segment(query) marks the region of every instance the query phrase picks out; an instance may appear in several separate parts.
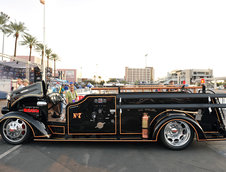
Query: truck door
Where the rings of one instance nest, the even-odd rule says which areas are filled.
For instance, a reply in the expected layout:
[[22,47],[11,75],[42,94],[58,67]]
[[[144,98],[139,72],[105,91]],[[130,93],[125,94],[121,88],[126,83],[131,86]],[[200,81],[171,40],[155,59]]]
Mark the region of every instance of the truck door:
[[116,120],[116,96],[98,96],[94,95],[96,96],[86,96],[85,98],[78,102],[67,106],[67,114],[68,134],[71,135],[115,135],[116,133],[116,125],[117,127]]

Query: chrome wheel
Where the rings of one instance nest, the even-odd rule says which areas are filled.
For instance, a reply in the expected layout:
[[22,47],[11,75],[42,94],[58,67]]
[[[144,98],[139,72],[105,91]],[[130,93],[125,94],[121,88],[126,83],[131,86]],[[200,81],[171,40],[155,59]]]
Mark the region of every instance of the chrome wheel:
[[14,144],[19,144],[19,143],[24,141],[25,137],[27,136],[28,130],[27,124],[22,120],[20,119],[14,118],[16,119],[7,119],[4,123],[2,127],[2,133],[7,142],[10,142]]
[[193,131],[192,131],[187,123],[180,120],[176,121],[169,122],[164,128],[163,133],[164,140],[169,147],[176,149],[177,147],[181,147],[185,146],[191,142],[193,138]]

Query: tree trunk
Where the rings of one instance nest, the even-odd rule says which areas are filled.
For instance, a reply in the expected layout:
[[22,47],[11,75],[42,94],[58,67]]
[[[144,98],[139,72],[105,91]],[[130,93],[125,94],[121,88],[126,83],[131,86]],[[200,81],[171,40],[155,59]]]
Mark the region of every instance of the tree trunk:
[[47,68],[49,68],[49,56],[47,56]]
[[15,44],[14,53],[14,57],[16,57],[16,53],[17,45],[18,36],[16,34]]
[[32,46],[28,47],[30,48],[29,59],[30,63],[31,62],[31,58]]
[[30,80],[30,72],[29,68],[30,68],[29,62],[27,62],[26,67],[26,79]]
[[54,76],[55,78],[56,70],[56,60],[54,58]]
[[42,50],[42,56],[41,65],[43,65],[44,61],[44,50]]

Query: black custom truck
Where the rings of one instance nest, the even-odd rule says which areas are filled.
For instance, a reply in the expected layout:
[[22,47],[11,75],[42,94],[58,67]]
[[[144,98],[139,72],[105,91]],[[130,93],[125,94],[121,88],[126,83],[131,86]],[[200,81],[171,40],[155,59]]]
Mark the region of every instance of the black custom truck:
[[222,109],[226,108],[226,104],[220,103],[219,99],[226,98],[226,94],[217,94],[207,91],[203,88],[200,93],[191,93],[185,89],[179,92],[119,92],[116,94],[91,94],[87,95],[81,100],[72,104],[68,104],[65,111],[66,121],[51,120],[51,113],[60,113],[60,104],[63,100],[61,96],[57,93],[47,94],[47,89],[46,84],[42,81],[12,92],[8,100],[7,106],[2,109],[3,116],[0,119],[0,130],[2,137],[6,143],[13,144],[20,144],[32,139],[36,141],[64,141],[117,142],[161,142],[170,149],[178,150],[183,149],[190,145],[195,137],[197,141],[226,140],[226,133],[224,121],[224,114]]

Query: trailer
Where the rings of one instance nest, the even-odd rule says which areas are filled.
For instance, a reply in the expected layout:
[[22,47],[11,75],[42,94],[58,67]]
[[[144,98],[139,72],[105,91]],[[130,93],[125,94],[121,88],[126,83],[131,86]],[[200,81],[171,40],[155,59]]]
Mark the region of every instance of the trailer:
[[12,92],[8,101],[7,106],[2,109],[3,116],[0,119],[0,130],[2,137],[6,143],[13,144],[20,144],[32,139],[35,141],[69,141],[80,142],[84,141],[93,142],[160,142],[167,147],[174,150],[180,150],[187,147],[196,139],[197,141],[226,140],[226,134],[223,108],[226,108],[226,104],[220,102],[220,99],[226,98],[226,94],[216,94],[211,91],[207,91],[204,86],[200,91],[195,93],[191,92],[185,87],[175,92],[145,92],[122,92],[123,88],[117,88],[119,93],[109,94],[89,94],[77,102],[67,105],[65,111],[66,121],[61,121],[57,120],[53,121],[51,115],[60,113],[60,104],[65,100],[57,93],[47,94],[47,85],[42,81]]

